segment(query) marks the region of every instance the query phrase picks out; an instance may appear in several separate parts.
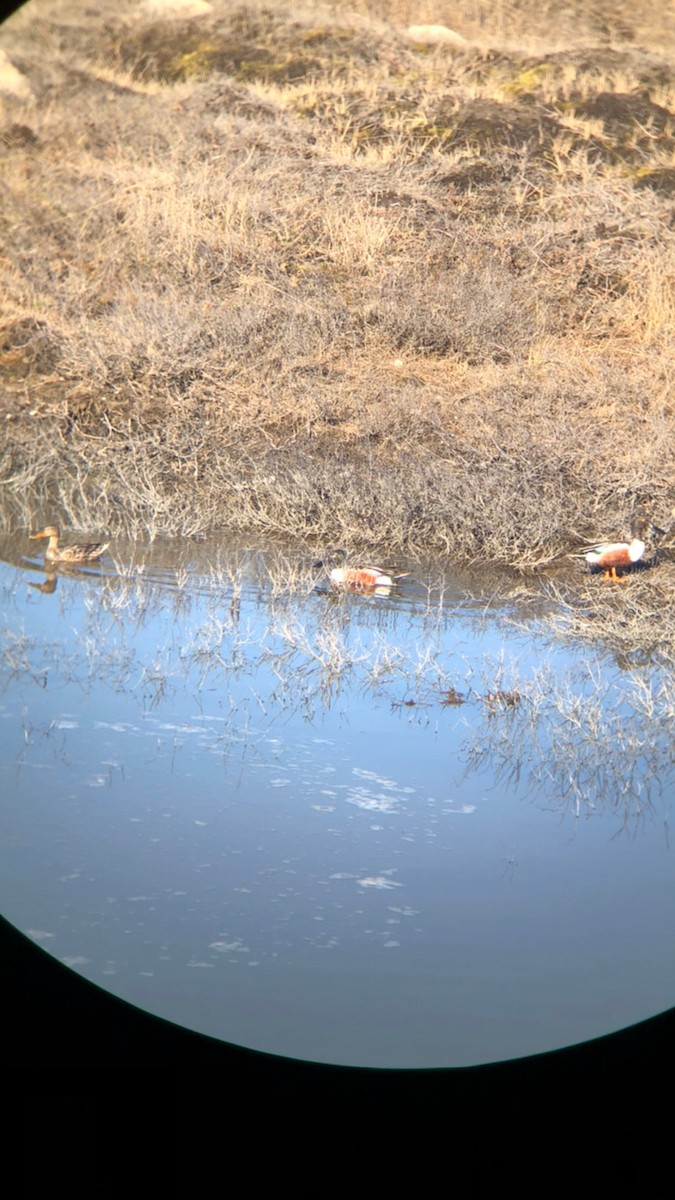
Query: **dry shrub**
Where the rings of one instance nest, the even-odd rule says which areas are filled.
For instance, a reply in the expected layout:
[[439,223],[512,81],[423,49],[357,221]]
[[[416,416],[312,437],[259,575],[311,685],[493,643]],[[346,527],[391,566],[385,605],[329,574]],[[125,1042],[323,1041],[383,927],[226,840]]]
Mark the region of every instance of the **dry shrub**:
[[366,319],[385,335],[394,349],[414,354],[441,356],[454,355],[474,363],[509,361],[523,352],[531,338],[534,326],[529,286],[514,279],[490,251],[484,247],[482,252],[467,253],[465,257],[434,264],[407,263],[382,279],[379,298],[369,309]]

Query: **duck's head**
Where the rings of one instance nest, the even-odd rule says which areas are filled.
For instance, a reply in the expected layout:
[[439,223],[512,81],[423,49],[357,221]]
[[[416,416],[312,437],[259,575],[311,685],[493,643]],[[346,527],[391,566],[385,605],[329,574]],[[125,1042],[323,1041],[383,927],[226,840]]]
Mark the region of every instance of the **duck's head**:
[[339,566],[343,566],[347,560],[347,551],[343,549],[330,550],[325,557],[321,560],[316,561],[313,565],[314,569],[332,569]]
[[36,540],[44,538],[59,537],[59,528],[53,525],[47,525],[42,531],[29,535],[30,540]]

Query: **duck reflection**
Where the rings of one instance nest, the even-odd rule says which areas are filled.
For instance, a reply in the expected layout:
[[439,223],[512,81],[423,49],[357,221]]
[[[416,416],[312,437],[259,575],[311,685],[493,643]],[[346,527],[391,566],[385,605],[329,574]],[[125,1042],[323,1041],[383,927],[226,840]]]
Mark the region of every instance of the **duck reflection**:
[[66,571],[69,575],[88,574],[84,571],[77,571],[80,565],[85,566],[90,563],[98,566],[98,561],[108,547],[109,543],[77,543],[64,546],[59,545],[60,529],[51,523],[38,532],[29,535],[30,540],[49,539],[44,554],[44,570],[46,574],[42,582],[30,582],[29,586],[45,594],[53,594],[57,588],[58,571]]
[[45,594],[51,594],[56,590],[58,573],[56,569],[52,569],[47,572],[44,581],[40,583],[29,581],[29,586]]
[[55,563],[46,560],[43,567],[39,568],[46,573],[43,582],[35,582],[29,581],[29,586],[45,594],[53,594],[56,590],[59,575],[66,576],[70,579],[78,578],[82,580],[91,579],[94,572],[82,569],[78,564],[66,561]]

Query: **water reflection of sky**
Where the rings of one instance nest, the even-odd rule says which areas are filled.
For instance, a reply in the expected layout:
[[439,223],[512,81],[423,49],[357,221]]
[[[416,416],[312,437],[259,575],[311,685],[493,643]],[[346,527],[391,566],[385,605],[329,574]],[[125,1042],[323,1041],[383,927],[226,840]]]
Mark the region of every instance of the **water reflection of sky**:
[[533,1053],[608,1032],[672,1005],[675,965],[671,944],[672,868],[667,836],[673,768],[669,728],[658,716],[659,679],[643,671],[629,674],[513,630],[498,616],[510,610],[462,582],[417,577],[388,597],[334,597],[299,573],[286,591],[275,555],[180,548],[158,547],[123,580],[114,572],[62,573],[47,594],[26,585],[42,577],[18,565],[1,567],[3,644],[0,742],[3,914],[75,970],[153,1012],[242,1045],[323,1061],[384,1066],[459,1065]]

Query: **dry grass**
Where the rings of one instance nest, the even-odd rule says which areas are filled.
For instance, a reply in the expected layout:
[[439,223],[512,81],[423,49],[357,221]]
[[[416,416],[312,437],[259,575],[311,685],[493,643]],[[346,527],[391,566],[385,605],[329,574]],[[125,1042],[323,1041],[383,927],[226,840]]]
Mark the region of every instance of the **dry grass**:
[[397,551],[424,548],[526,568],[540,567],[600,532],[619,535],[635,503],[651,503],[659,524],[675,503],[672,359],[675,276],[672,195],[675,184],[675,74],[669,64],[675,17],[646,5],[570,5],[459,3],[445,19],[470,41],[463,50],[414,46],[403,28],[430,15],[405,2],[275,8],[214,3],[214,16],[187,21],[137,15],[135,7],[27,4],[2,30],[0,42],[33,89],[34,99],[2,99],[2,380],[0,469],[6,521],[57,520],[111,531],[194,534],[222,527]]

